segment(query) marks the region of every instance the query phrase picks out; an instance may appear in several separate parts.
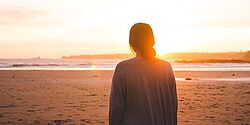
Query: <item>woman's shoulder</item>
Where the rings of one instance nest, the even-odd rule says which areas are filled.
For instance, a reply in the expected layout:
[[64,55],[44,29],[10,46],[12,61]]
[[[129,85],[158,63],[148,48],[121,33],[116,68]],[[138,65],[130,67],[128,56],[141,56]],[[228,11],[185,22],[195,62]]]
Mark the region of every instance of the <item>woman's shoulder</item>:
[[171,64],[167,61],[162,59],[156,58],[156,62],[161,65],[169,67],[170,66],[171,68]]
[[135,58],[130,58],[132,59],[127,59],[120,62],[116,65],[116,70],[122,69],[126,67],[130,64],[133,63]]
[[152,65],[150,64],[154,65],[154,64],[159,66],[163,68],[171,68],[171,64],[168,61],[157,58],[155,58],[153,62],[146,62],[145,59],[133,58],[125,60],[124,60],[118,63],[116,67],[116,70],[123,70],[124,72],[124,69],[137,68],[138,68],[145,64],[148,65]]

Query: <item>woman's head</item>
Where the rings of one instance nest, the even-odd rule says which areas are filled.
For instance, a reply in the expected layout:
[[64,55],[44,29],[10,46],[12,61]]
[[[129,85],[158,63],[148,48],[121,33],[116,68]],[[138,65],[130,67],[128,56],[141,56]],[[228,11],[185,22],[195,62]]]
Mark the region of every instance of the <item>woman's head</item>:
[[155,43],[154,38],[153,32],[149,24],[143,23],[137,23],[133,25],[130,30],[129,41],[130,46],[136,54],[140,54],[143,58],[149,59],[153,59],[155,57],[156,53],[153,47]]

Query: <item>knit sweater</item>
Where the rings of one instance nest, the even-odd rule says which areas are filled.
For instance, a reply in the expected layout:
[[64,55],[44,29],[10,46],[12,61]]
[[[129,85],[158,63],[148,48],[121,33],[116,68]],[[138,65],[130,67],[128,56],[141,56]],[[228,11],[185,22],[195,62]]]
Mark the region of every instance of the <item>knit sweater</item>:
[[109,125],[177,125],[177,112],[178,104],[176,88],[176,83],[173,71],[171,65],[167,62],[156,58],[152,61],[139,57],[135,57],[121,62],[117,65],[113,76],[110,96],[109,101],[110,101],[109,110]]

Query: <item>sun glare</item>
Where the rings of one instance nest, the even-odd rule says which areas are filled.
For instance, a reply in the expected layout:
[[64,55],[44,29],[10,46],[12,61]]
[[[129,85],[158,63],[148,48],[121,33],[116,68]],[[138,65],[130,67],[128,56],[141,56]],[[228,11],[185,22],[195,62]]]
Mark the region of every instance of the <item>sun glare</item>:
[[[159,56],[160,55],[165,54],[171,52],[177,52],[184,51],[192,47],[192,44],[187,45],[187,44],[183,43],[186,41],[183,39],[179,39],[179,40],[174,38],[174,35],[176,36],[177,34],[170,34],[172,35],[171,37],[167,37],[168,35],[166,32],[165,35],[157,34],[155,34],[156,38],[155,44],[154,48],[155,48]],[[161,33],[164,34],[164,33],[165,32]]]
[[[154,47],[159,55],[165,54],[171,52],[179,52],[194,51],[196,47],[201,46],[203,41],[201,37],[198,37],[195,35],[200,33],[196,30],[198,29],[190,28],[178,28],[164,27],[162,28],[155,28],[154,32],[155,36],[155,45]],[[205,33],[211,33],[211,31],[202,31]]]

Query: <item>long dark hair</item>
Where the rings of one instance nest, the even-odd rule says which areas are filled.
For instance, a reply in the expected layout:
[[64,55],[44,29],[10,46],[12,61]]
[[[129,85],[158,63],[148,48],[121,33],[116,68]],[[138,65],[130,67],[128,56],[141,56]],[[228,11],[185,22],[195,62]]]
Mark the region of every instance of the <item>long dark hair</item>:
[[151,60],[152,59],[155,57],[156,53],[155,49],[153,47],[155,43],[154,36],[152,29],[149,24],[143,23],[137,23],[133,25],[130,30],[129,40],[129,44],[131,48],[132,48],[135,53],[135,49],[139,51],[139,52],[143,58]]

